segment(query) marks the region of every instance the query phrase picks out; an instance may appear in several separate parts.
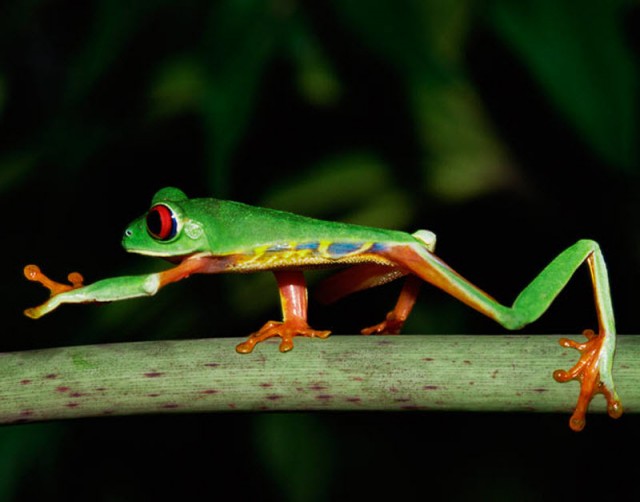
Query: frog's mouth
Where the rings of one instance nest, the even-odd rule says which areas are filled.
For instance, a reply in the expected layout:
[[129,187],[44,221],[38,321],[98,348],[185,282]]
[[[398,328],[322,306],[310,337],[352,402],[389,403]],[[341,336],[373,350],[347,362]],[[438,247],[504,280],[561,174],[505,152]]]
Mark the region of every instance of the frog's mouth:
[[165,259],[173,263],[180,262],[195,256],[201,256],[206,254],[201,251],[191,250],[188,249],[180,250],[175,249],[171,250],[167,247],[161,247],[163,245],[139,247],[127,240],[127,236],[125,233],[125,236],[122,240],[122,245],[126,252],[146,256]]
[[152,257],[157,258],[162,258],[172,262],[172,263],[184,261],[182,260],[187,259],[196,254],[197,253],[188,253],[171,255],[166,253],[166,251],[159,250],[141,249],[126,245],[123,240],[123,246],[128,253]]
[[212,256],[208,253],[204,252],[193,252],[189,253],[172,255],[168,255],[165,253],[146,250],[127,249],[127,252],[140,255],[147,256],[155,258],[161,258],[175,265],[176,265],[192,260],[196,260],[207,257]]

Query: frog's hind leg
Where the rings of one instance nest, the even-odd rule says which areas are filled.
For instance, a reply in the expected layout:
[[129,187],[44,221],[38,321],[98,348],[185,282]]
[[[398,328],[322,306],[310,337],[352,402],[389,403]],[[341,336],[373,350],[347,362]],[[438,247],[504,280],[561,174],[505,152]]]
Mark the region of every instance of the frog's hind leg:
[[331,303],[354,292],[382,285],[402,277],[407,276],[406,280],[394,309],[387,313],[385,320],[373,326],[361,330],[361,334],[396,334],[400,332],[414,305],[421,286],[422,281],[405,270],[394,266],[375,263],[363,263],[351,267],[335,274],[322,281],[315,292],[316,298],[323,303]]
[[564,339],[560,341],[563,346],[576,348],[581,352],[580,361],[568,371],[557,370],[554,374],[555,380],[564,381],[574,379],[580,382],[581,390],[577,406],[570,420],[570,427],[575,430],[580,430],[584,427],[586,410],[595,393],[603,393],[608,403],[608,414],[617,419],[622,413],[622,406],[615,390],[612,377],[612,370],[616,333],[607,272],[603,256],[598,244],[591,240],[581,240],[559,254],[521,292],[510,307],[504,306],[449,267],[439,258],[419,245],[401,245],[390,247],[384,252],[384,257],[450,294],[471,307],[495,320],[508,329],[517,329],[538,319],[549,307],[559,293],[566,285],[581,264],[586,263],[590,271],[599,325],[598,333],[586,331],[587,342],[577,343]]
[[401,331],[416,302],[418,294],[421,288],[422,282],[416,275],[409,274],[406,278],[396,304],[392,310],[388,312],[384,320],[378,324],[362,329],[361,332],[364,335],[377,334],[399,334]]
[[327,304],[335,302],[348,295],[366,289],[382,285],[397,279],[406,275],[408,272],[391,265],[385,265],[377,263],[360,263],[333,274],[321,281],[314,291],[314,297],[322,303]]

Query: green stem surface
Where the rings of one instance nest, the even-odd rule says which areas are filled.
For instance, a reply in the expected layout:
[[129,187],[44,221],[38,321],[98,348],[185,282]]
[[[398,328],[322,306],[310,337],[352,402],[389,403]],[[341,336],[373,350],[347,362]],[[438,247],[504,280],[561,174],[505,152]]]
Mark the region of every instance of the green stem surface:
[[[572,412],[579,390],[578,382],[556,383],[551,376],[554,369],[569,369],[577,360],[579,352],[558,346],[559,336],[539,335],[485,336],[469,335],[337,336],[325,340],[296,338],[294,350],[285,354],[278,352],[278,341],[270,340],[257,346],[251,355],[238,355],[233,348],[241,339],[213,339],[143,342],[69,347],[0,354],[0,424],[72,418],[150,413],[291,410],[435,410]],[[640,336],[620,336],[613,375],[627,414],[640,408]],[[604,412],[606,406],[602,396],[595,396],[590,411]]]

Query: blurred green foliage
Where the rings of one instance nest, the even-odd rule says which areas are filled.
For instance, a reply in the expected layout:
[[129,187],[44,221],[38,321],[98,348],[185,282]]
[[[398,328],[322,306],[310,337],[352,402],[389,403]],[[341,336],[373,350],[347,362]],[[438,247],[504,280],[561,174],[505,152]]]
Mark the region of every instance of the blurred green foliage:
[[[7,0],[0,16],[0,194],[4,218],[3,351],[65,344],[247,334],[279,310],[273,281],[267,274],[248,277],[193,277],[154,298],[105,306],[67,309],[36,323],[22,318],[21,309],[40,301],[35,286],[21,278],[21,266],[34,261],[55,278],[80,269],[88,280],[158,268],[159,264],[123,254],[119,247],[120,233],[128,221],[145,210],[152,194],[163,185],[181,186],[190,196],[221,196],[331,219],[407,229],[428,228],[437,232],[441,256],[476,283],[507,302],[558,251],[582,236],[599,240],[609,264],[620,332],[637,333],[637,284],[640,279],[638,220],[638,67],[640,8],[633,0],[438,1],[398,0],[311,2],[287,0],[86,1]],[[599,492],[600,487],[551,484],[557,462],[545,459],[548,452],[610,458],[610,439],[637,440],[637,420],[627,415],[616,425],[590,418],[589,432],[577,439],[565,432],[566,417],[418,415],[380,416],[364,413],[348,416],[296,415],[148,417],[4,428],[0,437],[0,500],[137,500],[170,493],[186,496],[233,489],[241,499],[306,500],[378,495],[412,497],[422,496],[552,499],[564,494]],[[427,288],[407,327],[407,332],[502,332],[500,328]],[[311,322],[346,334],[377,321],[393,302],[394,285],[326,308],[312,303]],[[575,333],[593,321],[586,273],[530,331]],[[565,466],[564,480],[582,476],[583,462]],[[620,477],[620,466],[598,466],[602,478]],[[601,488],[611,498],[622,487]]]
[[638,169],[638,118],[638,74],[637,59],[628,43],[628,34],[620,29],[625,8],[632,4],[627,0],[599,1],[592,0],[581,3],[579,11],[572,3],[547,0],[520,3],[500,0],[495,3],[492,20],[497,32],[510,43],[514,51],[520,55],[554,104],[589,145],[609,164],[620,169]]

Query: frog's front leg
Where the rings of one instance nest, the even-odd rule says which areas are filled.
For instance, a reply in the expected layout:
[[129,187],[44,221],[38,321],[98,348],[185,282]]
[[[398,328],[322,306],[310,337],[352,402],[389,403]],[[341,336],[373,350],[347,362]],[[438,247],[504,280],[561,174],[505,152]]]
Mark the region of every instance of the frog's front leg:
[[30,265],[25,268],[25,276],[30,280],[38,282],[50,290],[51,294],[48,300],[38,306],[26,309],[24,313],[30,318],[37,319],[54,310],[61,305],[67,303],[77,303],[108,302],[156,294],[160,284],[159,274],[154,274],[135,276],[127,276],[104,279],[88,285],[82,284],[82,276],[77,273],[69,274],[70,285],[62,284],[52,280],[45,275],[35,265]]
[[236,351],[243,354],[250,353],[256,344],[271,337],[278,336],[282,339],[279,347],[281,352],[287,352],[293,348],[293,337],[298,336],[325,338],[330,335],[330,331],[322,331],[311,329],[307,322],[307,290],[303,273],[299,271],[275,271],[274,274],[279,288],[283,318],[283,321],[269,321],[258,331],[250,335],[246,341],[237,345]]
[[167,284],[183,279],[194,273],[203,272],[215,272],[216,263],[204,257],[194,257],[183,260],[179,265],[161,272],[142,275],[117,277],[104,279],[88,285],[84,285],[82,276],[78,272],[71,273],[68,277],[70,284],[64,284],[54,281],[43,274],[37,266],[29,265],[23,270],[27,279],[40,283],[51,291],[49,299],[39,306],[27,309],[23,312],[29,317],[36,319],[52,311],[62,304],[69,303],[89,303],[96,302],[100,303],[154,295],[161,288]]

